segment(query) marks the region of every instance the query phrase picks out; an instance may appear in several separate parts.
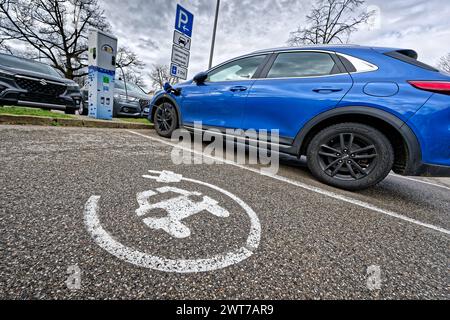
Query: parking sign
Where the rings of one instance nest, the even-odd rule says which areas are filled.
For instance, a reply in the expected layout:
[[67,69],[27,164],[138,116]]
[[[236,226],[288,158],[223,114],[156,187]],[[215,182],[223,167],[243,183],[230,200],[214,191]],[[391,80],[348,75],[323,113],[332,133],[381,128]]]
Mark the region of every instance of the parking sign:
[[172,62],[182,67],[188,68],[189,62],[190,55],[189,51],[184,50],[179,47],[175,45],[173,45],[172,56]]
[[179,5],[177,5],[176,18],[175,29],[187,36],[192,38],[192,32],[194,19],[194,15]]
[[194,15],[179,5],[177,5],[175,24],[175,28],[173,38],[173,47],[172,51],[170,72],[172,76],[185,80],[187,79],[189,63],[191,43],[192,31],[193,27]]
[[179,79],[186,80],[187,78],[187,73],[188,73],[187,69],[174,64],[171,64],[170,71],[171,69],[171,75],[174,77],[181,78]]
[[175,30],[173,39],[173,43],[186,50],[190,50],[191,43],[191,39],[183,34]]

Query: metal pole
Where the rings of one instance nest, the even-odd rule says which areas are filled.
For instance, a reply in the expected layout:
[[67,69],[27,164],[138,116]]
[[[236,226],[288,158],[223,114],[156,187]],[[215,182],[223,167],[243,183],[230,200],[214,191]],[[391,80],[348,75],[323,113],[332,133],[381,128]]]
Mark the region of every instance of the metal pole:
[[208,69],[211,69],[213,61],[214,51],[216,35],[218,20],[219,11],[220,7],[220,0],[217,0],[217,4],[216,9],[214,26],[212,40],[210,56],[209,65]]
[[128,92],[126,78],[123,68],[121,65],[117,65],[120,69],[122,73],[124,85],[126,98],[128,101]]

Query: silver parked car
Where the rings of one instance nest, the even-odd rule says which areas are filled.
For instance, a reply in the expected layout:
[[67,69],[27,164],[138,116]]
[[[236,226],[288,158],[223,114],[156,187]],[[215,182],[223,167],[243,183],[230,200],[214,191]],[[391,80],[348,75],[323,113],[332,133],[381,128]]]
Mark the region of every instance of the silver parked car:
[[[144,92],[140,87],[134,84],[120,80],[115,80],[114,98],[113,117],[141,117],[148,113],[148,107],[150,103],[151,97]],[[81,111],[80,113],[84,115],[88,115],[88,89],[86,85],[82,90],[83,100]]]

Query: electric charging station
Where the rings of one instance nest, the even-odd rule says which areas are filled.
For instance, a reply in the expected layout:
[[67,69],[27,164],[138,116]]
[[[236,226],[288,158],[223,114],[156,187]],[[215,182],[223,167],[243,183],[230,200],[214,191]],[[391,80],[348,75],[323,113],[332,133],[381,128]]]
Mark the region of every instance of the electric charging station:
[[89,117],[100,119],[111,120],[113,115],[115,70],[116,68],[117,38],[111,35],[98,30],[89,30],[89,46],[88,91]]

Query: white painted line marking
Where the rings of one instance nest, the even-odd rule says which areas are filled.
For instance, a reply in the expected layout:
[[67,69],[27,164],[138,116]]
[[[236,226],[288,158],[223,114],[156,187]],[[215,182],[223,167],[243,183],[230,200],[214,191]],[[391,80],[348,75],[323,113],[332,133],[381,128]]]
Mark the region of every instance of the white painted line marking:
[[423,184],[432,186],[445,189],[448,190],[450,190],[450,187],[449,187],[442,185],[425,181],[420,180],[412,178],[399,175],[395,174],[390,174],[391,178],[392,177],[398,178],[411,181],[416,182]]
[[277,175],[269,174],[260,171],[228,160],[204,154],[190,148],[183,147],[177,144],[129,130],[127,130],[128,132],[169,146],[176,147],[200,156],[206,157],[252,172],[278,180],[322,195],[349,203],[355,205],[392,217],[423,227],[449,235],[450,235],[450,230],[449,230],[413,219],[391,211],[383,209],[368,203],[329,191],[302,183],[294,180]]
[[[148,254],[126,246],[113,238],[101,225],[98,215],[100,196],[92,196],[85,205],[84,216],[84,221],[88,231],[94,240],[100,247],[116,257],[131,264],[142,267],[166,272],[189,273],[206,272],[225,268],[238,263],[252,256],[258,247],[261,239],[261,227],[258,216],[248,205],[235,195],[223,189],[208,183],[192,179],[182,178],[183,181],[191,182],[205,186],[220,192],[235,201],[245,212],[250,220],[250,228],[249,235],[244,246],[226,253],[216,255],[206,259],[201,259],[189,260],[181,259],[177,260],[164,258]],[[146,176],[150,179],[155,178],[156,181],[167,180],[167,177],[171,176],[180,178],[181,176],[167,171],[161,172],[151,171],[151,173],[157,173],[162,175],[160,177]],[[146,205],[145,201],[141,196],[145,195],[138,194],[138,203]],[[223,211],[218,214],[222,215]],[[148,193],[144,196],[152,194]]]

